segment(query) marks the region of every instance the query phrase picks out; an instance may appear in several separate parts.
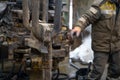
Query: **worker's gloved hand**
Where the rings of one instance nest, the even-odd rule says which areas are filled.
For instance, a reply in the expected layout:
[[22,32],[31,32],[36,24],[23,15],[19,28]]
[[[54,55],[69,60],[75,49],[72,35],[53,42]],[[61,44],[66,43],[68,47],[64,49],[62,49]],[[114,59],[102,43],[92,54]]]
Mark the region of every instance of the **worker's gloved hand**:
[[73,36],[79,37],[81,30],[81,28],[77,26],[75,27],[71,30],[71,36],[73,39]]

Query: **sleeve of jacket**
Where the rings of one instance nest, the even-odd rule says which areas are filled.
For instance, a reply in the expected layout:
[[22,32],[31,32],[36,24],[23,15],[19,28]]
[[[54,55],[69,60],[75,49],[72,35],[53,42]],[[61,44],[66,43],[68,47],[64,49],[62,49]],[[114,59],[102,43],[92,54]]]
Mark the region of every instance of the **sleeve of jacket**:
[[83,29],[88,26],[90,24],[94,23],[95,20],[96,22],[97,18],[98,20],[101,14],[100,5],[101,4],[103,0],[95,0],[91,6],[89,10],[85,11],[87,12],[81,16],[75,25],[76,26],[82,27],[81,28],[81,30],[85,30]]

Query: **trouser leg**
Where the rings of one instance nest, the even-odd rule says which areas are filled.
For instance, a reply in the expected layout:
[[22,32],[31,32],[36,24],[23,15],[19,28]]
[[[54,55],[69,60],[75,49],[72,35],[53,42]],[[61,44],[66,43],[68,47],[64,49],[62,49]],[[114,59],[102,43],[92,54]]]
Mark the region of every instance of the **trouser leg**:
[[94,55],[93,65],[93,69],[90,75],[91,80],[100,80],[101,77],[104,71],[105,67],[106,63],[107,65],[109,54],[107,53],[99,52],[95,52]]
[[108,73],[108,77],[107,75],[108,79],[109,80],[120,80],[120,79],[117,78],[120,77],[120,51],[115,53],[110,54],[109,62]]

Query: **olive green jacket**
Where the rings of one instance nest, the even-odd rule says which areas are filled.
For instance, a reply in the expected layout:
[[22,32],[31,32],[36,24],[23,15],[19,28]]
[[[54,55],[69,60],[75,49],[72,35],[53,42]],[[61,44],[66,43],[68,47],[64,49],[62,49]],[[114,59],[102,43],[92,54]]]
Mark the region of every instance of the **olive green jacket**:
[[106,2],[103,2],[103,0],[95,0],[93,4],[92,4],[90,8],[86,13],[81,16],[76,24],[76,26],[80,26],[83,31],[89,24],[92,24],[92,49],[95,51],[109,52],[110,51],[119,51],[120,49],[120,13],[118,14],[117,23],[116,21],[116,25],[115,27],[115,22],[116,8],[115,4],[110,2],[111,1],[106,0]]

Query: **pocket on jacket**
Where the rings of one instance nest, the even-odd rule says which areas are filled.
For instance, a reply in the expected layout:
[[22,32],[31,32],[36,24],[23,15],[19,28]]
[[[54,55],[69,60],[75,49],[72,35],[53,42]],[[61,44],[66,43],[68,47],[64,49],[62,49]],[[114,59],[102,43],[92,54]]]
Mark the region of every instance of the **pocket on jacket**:
[[116,11],[112,10],[101,10],[101,18],[104,19],[109,19],[113,17],[114,16],[115,16]]
[[102,14],[101,17],[102,21],[103,20],[111,19],[113,16],[114,15]]

